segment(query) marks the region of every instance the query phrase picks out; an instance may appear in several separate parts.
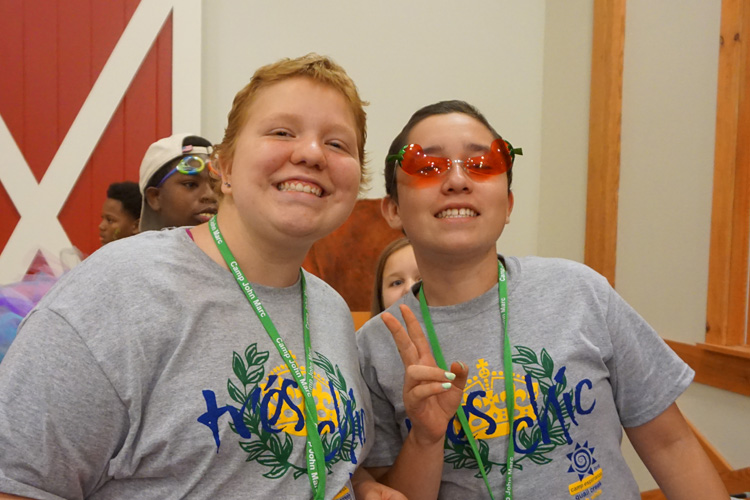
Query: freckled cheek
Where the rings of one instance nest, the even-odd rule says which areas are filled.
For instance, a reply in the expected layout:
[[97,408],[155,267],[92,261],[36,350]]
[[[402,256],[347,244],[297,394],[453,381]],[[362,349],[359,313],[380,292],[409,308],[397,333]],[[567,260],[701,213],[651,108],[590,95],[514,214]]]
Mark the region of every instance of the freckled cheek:
[[244,179],[259,176],[265,176],[271,174],[280,168],[281,163],[272,159],[265,158],[254,161],[247,161],[235,166],[233,173],[233,177],[236,179]]
[[358,190],[361,177],[361,169],[358,162],[354,164],[343,164],[334,166],[332,170],[332,176],[335,176],[333,180],[341,186],[345,186],[349,190]]
[[263,147],[256,151],[252,151],[248,150],[244,151],[237,150],[235,154],[233,168],[233,174],[236,175],[240,172],[244,174],[261,172],[267,174],[274,172],[290,161],[291,152],[287,148],[281,147]]

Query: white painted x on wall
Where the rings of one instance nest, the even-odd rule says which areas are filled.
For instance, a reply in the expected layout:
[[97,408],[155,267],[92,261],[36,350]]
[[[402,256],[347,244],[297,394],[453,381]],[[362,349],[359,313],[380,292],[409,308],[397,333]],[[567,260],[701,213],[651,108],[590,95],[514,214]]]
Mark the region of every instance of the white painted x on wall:
[[[5,164],[0,169],[0,180],[19,214],[20,220],[0,256],[0,284],[18,281],[26,271],[39,249],[53,267],[59,265],[60,251],[73,247],[57,217],[127,90],[168,16],[173,12],[173,53],[172,126],[174,131],[189,131],[200,135],[200,78],[195,78],[195,68],[200,66],[201,42],[201,0],[141,0],[45,173],[42,180],[38,183],[0,115],[0,148],[6,156]],[[192,104],[176,106],[178,102]]]

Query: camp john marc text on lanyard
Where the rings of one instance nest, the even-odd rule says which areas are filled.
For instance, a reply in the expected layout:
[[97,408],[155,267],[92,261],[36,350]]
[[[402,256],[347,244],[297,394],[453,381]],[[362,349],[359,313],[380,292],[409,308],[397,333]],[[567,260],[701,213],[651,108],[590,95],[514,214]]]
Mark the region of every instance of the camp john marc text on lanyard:
[[[509,424],[509,441],[507,451],[507,466],[504,496],[504,500],[512,500],[512,480],[514,457],[514,441],[513,437],[514,419],[514,408],[515,398],[512,371],[512,364],[511,347],[508,330],[507,297],[506,273],[503,265],[498,259],[498,287],[499,307],[503,328],[503,364],[507,411]],[[422,286],[419,291],[420,307],[429,339],[435,359],[439,367],[447,372],[448,370],[431,318],[424,294],[424,287]],[[482,459],[463,409],[460,405],[456,413],[474,455],[490,496],[494,500],[494,496],[491,489]]]
[[306,455],[308,475],[312,489],[315,493],[314,500],[323,500],[325,491],[326,475],[325,458],[321,439],[317,429],[317,418],[316,407],[312,392],[314,371],[312,360],[305,282],[304,275],[300,269],[300,283],[302,302],[302,312],[303,334],[305,353],[306,373],[303,378],[300,368],[291,354],[249,282],[244,276],[235,258],[228,247],[218,227],[216,215],[209,222],[210,232],[218,248],[234,277],[290,371],[295,381],[302,391],[304,400],[305,420],[307,438],[306,445]]

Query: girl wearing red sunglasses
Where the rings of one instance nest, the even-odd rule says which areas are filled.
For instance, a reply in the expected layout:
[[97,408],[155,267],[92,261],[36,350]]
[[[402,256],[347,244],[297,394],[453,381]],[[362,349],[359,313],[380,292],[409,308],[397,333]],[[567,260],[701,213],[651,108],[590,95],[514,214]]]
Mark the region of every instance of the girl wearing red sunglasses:
[[374,475],[412,500],[442,498],[597,498],[640,499],[639,489],[619,449],[623,428],[668,498],[727,499],[727,492],[674,402],[692,381],[694,373],[600,275],[578,263],[561,260],[497,255],[496,244],[511,216],[515,199],[510,189],[516,149],[500,137],[478,110],[465,102],[448,100],[418,110],[390,146],[385,172],[387,194],[381,209],[390,226],[402,230],[411,242],[423,281],[382,314],[366,323],[357,335],[363,373],[372,393],[377,439],[365,464]]

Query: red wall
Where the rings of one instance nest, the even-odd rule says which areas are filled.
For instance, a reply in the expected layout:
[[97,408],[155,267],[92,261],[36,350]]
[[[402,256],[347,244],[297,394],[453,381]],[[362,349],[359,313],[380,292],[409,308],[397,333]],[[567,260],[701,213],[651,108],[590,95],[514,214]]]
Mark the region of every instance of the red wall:
[[[134,0],[0,0],[0,113],[38,182],[42,177],[139,2]],[[66,202],[58,217],[74,246],[88,255],[99,247],[98,230],[100,211],[109,183],[126,180],[138,181],[138,170],[142,156],[150,143],[171,133],[172,39],[172,21],[170,16],[139,70]],[[2,184],[0,184],[0,253],[4,247],[18,222],[19,216]],[[0,168],[27,168],[23,165],[9,165],[0,163]]]

